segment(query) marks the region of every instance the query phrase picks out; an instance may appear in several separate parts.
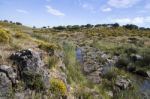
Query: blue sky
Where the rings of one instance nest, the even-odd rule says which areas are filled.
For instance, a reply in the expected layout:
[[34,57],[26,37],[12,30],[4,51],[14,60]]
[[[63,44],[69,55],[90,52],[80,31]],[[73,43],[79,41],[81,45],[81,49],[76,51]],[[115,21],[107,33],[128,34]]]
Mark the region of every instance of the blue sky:
[[0,19],[2,20],[6,19],[9,20],[22,22],[24,24],[30,26],[46,26],[67,25],[74,25],[79,24],[77,25],[85,24],[89,24],[87,23],[94,24],[109,23],[113,23],[117,22],[121,24],[126,24],[130,23],[135,24],[141,26],[150,27],[150,0],[0,0]]

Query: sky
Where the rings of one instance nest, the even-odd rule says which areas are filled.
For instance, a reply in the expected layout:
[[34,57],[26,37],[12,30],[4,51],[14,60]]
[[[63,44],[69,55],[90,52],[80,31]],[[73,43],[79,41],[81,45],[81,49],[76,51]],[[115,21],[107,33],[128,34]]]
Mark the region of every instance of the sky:
[[0,20],[4,20],[6,19],[12,21],[17,21],[23,23],[24,25],[31,26],[35,26],[39,27],[46,26],[70,25],[94,24],[112,23],[116,23],[116,22],[122,25],[125,24],[135,24],[139,26],[146,27],[150,27],[150,0],[0,0]]

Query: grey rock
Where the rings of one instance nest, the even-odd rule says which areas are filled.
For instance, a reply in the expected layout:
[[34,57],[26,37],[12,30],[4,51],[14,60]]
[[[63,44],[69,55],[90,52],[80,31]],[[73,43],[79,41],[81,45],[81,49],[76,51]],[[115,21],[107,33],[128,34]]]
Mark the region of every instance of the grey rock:
[[39,72],[40,69],[43,65],[44,67],[44,64],[40,57],[40,54],[37,52],[35,52],[31,50],[27,49],[28,50],[22,50],[12,54],[10,57],[10,59],[14,60],[18,65],[20,67],[18,68],[20,72],[21,71],[24,69],[31,70],[32,71]]
[[107,91],[109,92],[105,92],[109,95],[107,96],[113,97],[113,92],[111,91]]
[[11,81],[7,76],[5,73],[1,72],[0,73],[0,99],[5,99],[9,97],[11,97],[12,93],[12,85]]
[[131,84],[131,81],[129,79],[125,79],[120,77],[118,77],[116,81],[115,85],[118,87],[122,90],[124,90],[130,88]]
[[101,77],[100,76],[101,72],[100,71],[96,71],[94,72],[89,74],[87,77],[90,81],[96,84],[99,84],[101,81]]
[[136,54],[132,54],[130,57],[131,61],[137,62],[135,61],[140,61],[144,58],[141,56]]
[[96,71],[99,67],[99,65],[95,63],[84,63],[83,71],[88,74],[89,73]]
[[2,72],[6,73],[7,77],[12,81],[12,84],[15,84],[16,82],[17,74],[16,74],[11,66],[4,65],[0,65],[0,72]]

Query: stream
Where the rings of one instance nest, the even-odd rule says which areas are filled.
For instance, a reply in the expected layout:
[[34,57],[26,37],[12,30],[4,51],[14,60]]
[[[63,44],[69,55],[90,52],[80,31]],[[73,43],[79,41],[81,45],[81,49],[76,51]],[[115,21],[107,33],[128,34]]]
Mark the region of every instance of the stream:
[[[129,73],[130,77],[130,79],[132,82],[132,84],[136,86],[136,90],[135,90],[129,95],[132,95],[137,96],[137,94],[139,98],[140,96],[140,99],[150,99],[150,78],[146,78],[133,74]],[[76,57],[77,61],[79,61],[82,65],[83,63],[83,61],[82,52],[80,48],[76,48]],[[105,68],[104,66],[104,71],[105,73],[109,71],[110,70],[111,70],[112,65],[111,67],[108,65],[107,64]],[[131,92],[126,92],[130,90],[125,90],[124,93],[129,93]],[[122,94],[124,95],[128,95],[129,94]]]

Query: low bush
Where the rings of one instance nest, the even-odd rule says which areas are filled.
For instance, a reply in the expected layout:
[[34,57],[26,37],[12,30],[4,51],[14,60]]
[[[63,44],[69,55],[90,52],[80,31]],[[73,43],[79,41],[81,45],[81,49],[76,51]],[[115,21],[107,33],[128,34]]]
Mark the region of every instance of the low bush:
[[143,54],[143,58],[138,64],[142,66],[146,66],[149,67],[150,65],[150,50],[149,49],[145,49],[147,50],[144,50]]
[[125,49],[125,53],[129,54],[127,55],[136,54],[137,53],[137,49],[138,48],[130,47]]
[[0,42],[3,43],[7,43],[11,42],[12,38],[10,32],[2,29],[0,29]]
[[[102,99],[100,97],[96,97],[94,93],[94,92],[91,91],[88,87],[81,85],[77,88],[76,87],[76,92],[74,92],[74,97],[75,95],[76,99]],[[95,90],[95,92],[96,92],[96,91]]]
[[38,44],[38,46],[39,48],[48,52],[54,51],[54,49],[58,49],[58,46],[56,44],[52,43],[50,43],[42,41],[38,41],[39,46]]
[[127,57],[123,56],[121,57],[120,57],[116,64],[117,67],[120,68],[127,67],[129,63],[129,59]]
[[56,95],[65,96],[67,93],[67,88],[65,84],[62,80],[58,79],[51,79],[50,82],[50,89],[49,89],[51,93]]

